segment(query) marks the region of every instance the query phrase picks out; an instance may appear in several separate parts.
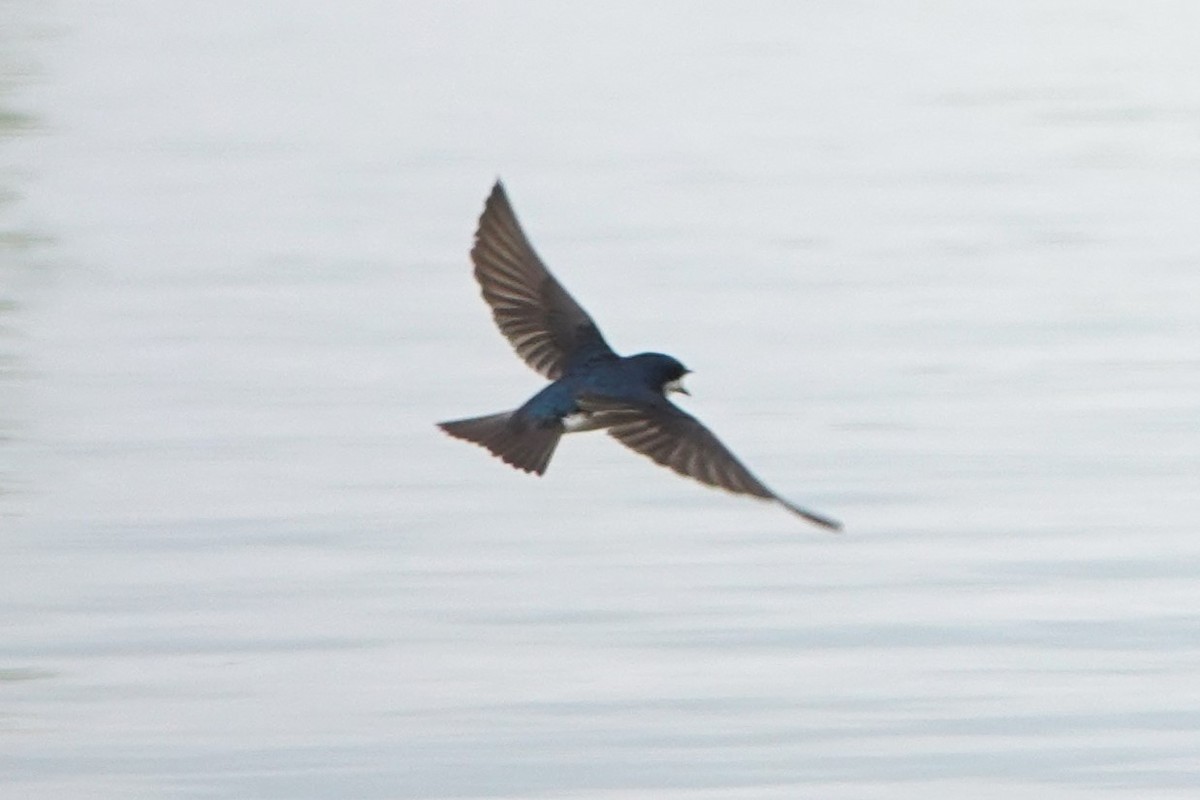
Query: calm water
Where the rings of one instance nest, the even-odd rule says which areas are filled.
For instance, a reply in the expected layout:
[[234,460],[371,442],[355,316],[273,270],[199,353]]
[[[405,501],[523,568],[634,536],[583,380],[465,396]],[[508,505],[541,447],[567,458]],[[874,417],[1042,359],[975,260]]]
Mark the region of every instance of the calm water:
[[[0,55],[0,787],[11,798],[590,798],[1186,798],[1200,788],[1200,235],[1200,17],[1190,3],[822,3],[734,4],[178,3],[2,0]],[[433,421],[512,408],[541,385],[496,333],[471,279],[466,251],[485,193],[499,173],[546,259],[622,350],[664,349],[695,368],[688,405],[782,493],[848,523],[844,537],[819,533],[776,508],[691,486],[597,435],[568,438],[544,481],[523,476],[434,430]]]

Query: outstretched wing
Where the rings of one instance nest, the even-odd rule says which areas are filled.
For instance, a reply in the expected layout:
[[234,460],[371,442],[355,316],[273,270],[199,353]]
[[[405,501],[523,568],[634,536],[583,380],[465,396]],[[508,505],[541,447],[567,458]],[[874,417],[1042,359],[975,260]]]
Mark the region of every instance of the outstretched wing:
[[595,357],[614,354],[591,318],[545,267],[522,230],[502,185],[498,180],[487,200],[479,222],[471,257],[475,266],[474,273],[498,326],[515,350],[532,368],[551,380],[557,379],[571,366]]
[[597,397],[588,397],[580,401],[580,407],[594,414],[607,426],[607,432],[624,445],[685,476],[734,493],[748,495],[777,502],[794,513],[818,525],[835,530],[842,526],[836,521],[797,506],[776,494],[751,473],[715,435],[696,419],[665,399],[650,406],[631,406]]

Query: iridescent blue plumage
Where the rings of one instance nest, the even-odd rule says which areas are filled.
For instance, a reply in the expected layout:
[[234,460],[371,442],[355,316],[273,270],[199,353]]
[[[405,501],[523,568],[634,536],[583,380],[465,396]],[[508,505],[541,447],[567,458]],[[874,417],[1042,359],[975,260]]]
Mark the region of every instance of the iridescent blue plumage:
[[518,411],[532,419],[547,420],[552,418],[561,420],[565,416],[584,413],[579,406],[580,397],[600,396],[637,405],[651,404],[663,395],[663,386],[678,381],[688,372],[675,358],[661,354],[647,353],[629,357],[610,355],[591,359],[578,367],[571,369],[528,401]]
[[471,254],[477,280],[498,326],[523,360],[553,382],[513,411],[439,424],[450,435],[481,445],[510,465],[531,473],[544,474],[560,437],[567,432],[602,429],[626,446],[683,475],[726,490],[776,501],[796,514],[824,527],[838,529],[839,523],[794,505],[767,488],[702,424],[666,399],[670,392],[686,393],[680,382],[688,371],[675,357],[649,352],[623,358],[610,348],[592,319],[544,266],[519,225],[502,185],[498,181],[485,205]]

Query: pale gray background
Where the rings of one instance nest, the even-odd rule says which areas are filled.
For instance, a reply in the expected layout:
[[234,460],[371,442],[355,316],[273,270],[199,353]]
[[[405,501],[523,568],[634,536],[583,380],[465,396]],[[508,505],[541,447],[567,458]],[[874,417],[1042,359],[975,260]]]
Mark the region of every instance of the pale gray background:
[[[0,786],[12,798],[668,798],[1185,798],[1200,786],[1200,235],[1200,12],[1192,2],[390,3],[2,0],[0,20]],[[502,175],[540,251],[621,350],[664,349],[692,366],[692,409],[782,493],[848,523],[841,538],[806,527],[779,509],[691,485],[595,434],[566,440],[547,478],[535,481],[436,431],[435,420],[512,408],[541,385],[494,330],[466,261],[474,222],[495,176]]]

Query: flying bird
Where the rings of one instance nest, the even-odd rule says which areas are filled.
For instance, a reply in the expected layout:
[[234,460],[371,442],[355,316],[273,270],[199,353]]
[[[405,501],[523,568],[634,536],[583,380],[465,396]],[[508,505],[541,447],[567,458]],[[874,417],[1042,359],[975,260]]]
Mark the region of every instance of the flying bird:
[[475,275],[498,326],[521,359],[552,382],[516,410],[438,424],[450,436],[480,445],[515,468],[542,476],[563,433],[602,429],[625,446],[682,475],[725,490],[775,502],[812,523],[837,531],[841,523],[788,502],[761,482],[703,424],[667,399],[670,393],[688,394],[681,381],[690,370],[672,356],[652,352],[621,357],[608,345],[594,321],[542,263],[520,225],[501,182],[496,181],[480,218],[471,255]]

